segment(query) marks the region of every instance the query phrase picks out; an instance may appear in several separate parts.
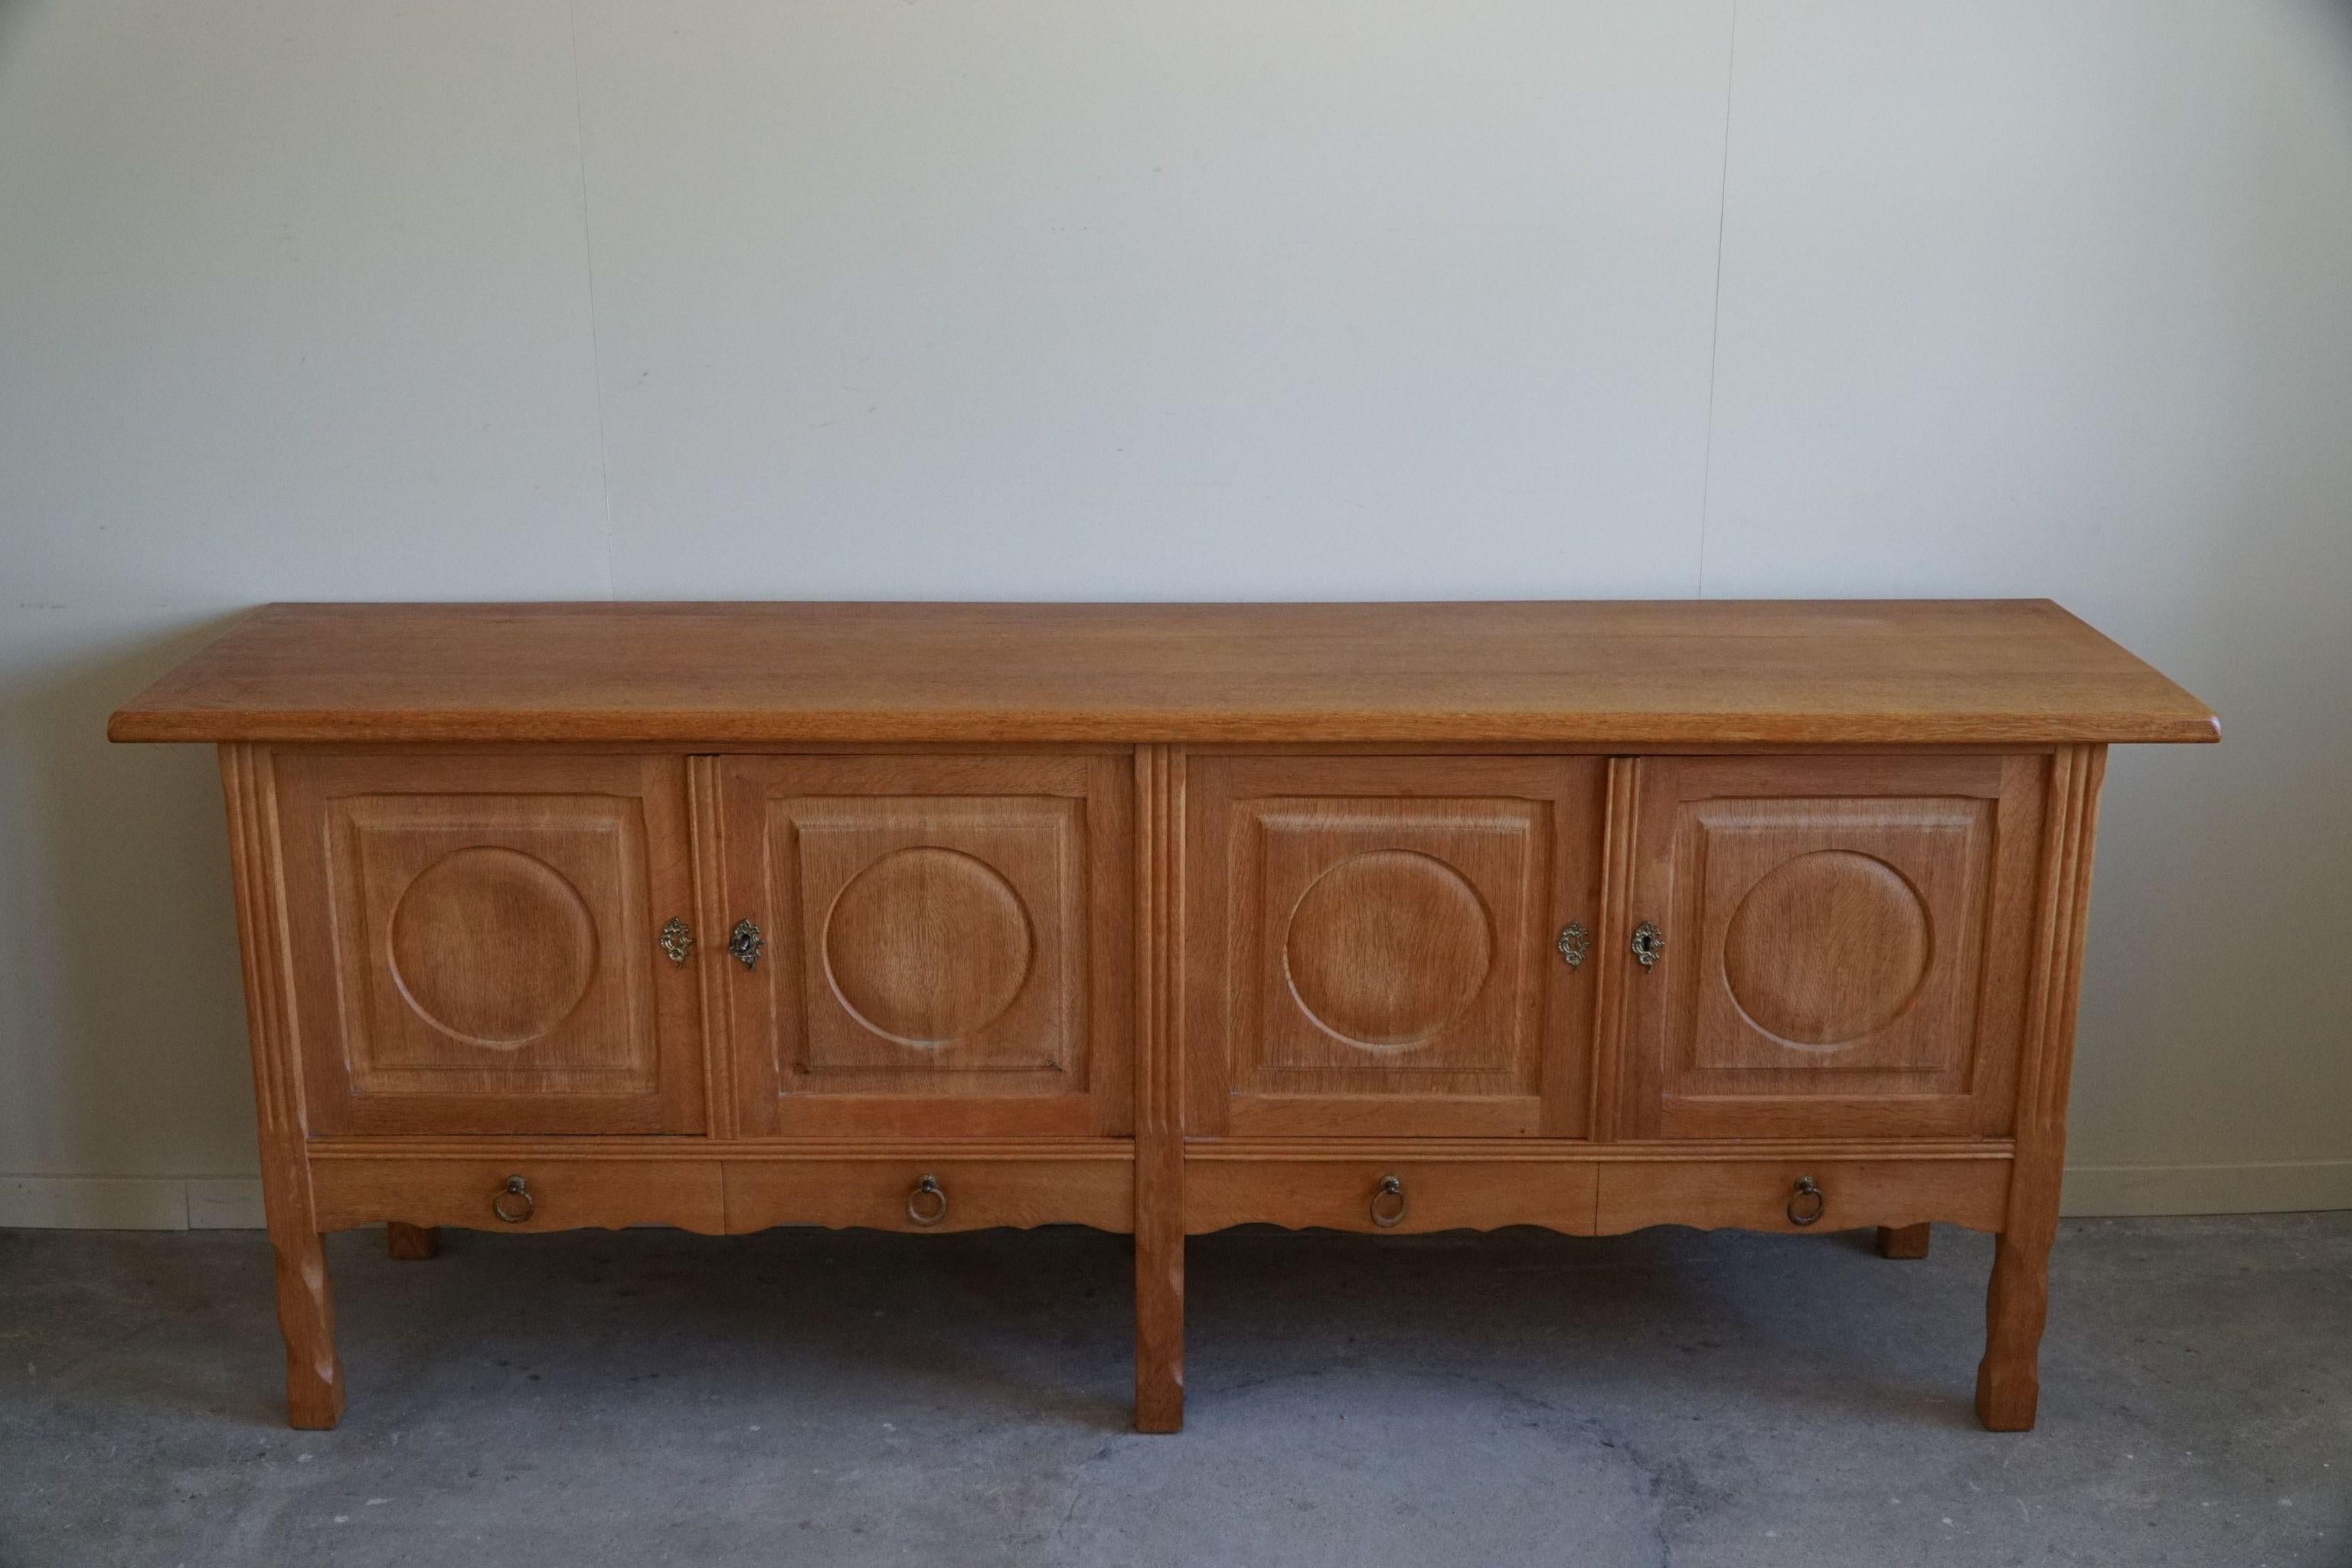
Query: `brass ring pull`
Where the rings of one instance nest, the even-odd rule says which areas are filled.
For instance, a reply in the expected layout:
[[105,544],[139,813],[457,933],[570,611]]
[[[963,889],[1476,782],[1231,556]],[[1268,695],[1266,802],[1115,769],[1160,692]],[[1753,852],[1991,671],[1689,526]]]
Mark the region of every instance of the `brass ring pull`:
[[1369,1215],[1374,1225],[1381,1228],[1391,1228],[1400,1223],[1407,1214],[1408,1201],[1400,1177],[1388,1173],[1381,1178],[1368,1207]]
[[496,1216],[506,1224],[520,1224],[530,1220],[535,1212],[535,1198],[529,1189],[524,1176],[518,1173],[509,1176],[501,1189],[492,1196],[491,1206]]
[[949,1212],[949,1200],[936,1176],[926,1173],[919,1179],[907,1199],[906,1209],[908,1219],[917,1226],[929,1226],[940,1223]]
[[1795,1182],[1791,1196],[1786,1206],[1787,1216],[1792,1224],[1801,1226],[1811,1226],[1822,1218],[1826,1207],[1825,1194],[1811,1175],[1801,1175]]

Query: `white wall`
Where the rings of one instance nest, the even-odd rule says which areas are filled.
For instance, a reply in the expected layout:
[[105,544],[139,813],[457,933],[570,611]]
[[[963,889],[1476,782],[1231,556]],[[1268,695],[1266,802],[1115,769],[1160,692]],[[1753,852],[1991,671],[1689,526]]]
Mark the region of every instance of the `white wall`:
[[2075,1092],[2074,1207],[2086,1212],[2352,1205],[2352,7],[2314,0],[1695,0],[1643,5],[1528,0],[0,0],[0,1223],[207,1223],[251,1217],[253,1152],[223,837],[209,753],[105,746],[104,714],[247,604],[277,598],[773,596],[1307,597],[2050,594],[2087,615],[2221,709],[2222,748],[2119,752],[2112,771]]

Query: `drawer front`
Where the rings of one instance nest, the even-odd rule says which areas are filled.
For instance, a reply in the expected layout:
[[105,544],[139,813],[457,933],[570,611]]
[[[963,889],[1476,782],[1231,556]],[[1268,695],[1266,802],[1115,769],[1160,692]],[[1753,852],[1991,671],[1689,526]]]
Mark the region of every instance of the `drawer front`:
[[1185,1229],[1193,1235],[1249,1223],[1401,1234],[1533,1225],[1576,1236],[1592,1234],[1596,1173],[1591,1162],[1408,1160],[1274,1161],[1197,1159],[1187,1162],[1184,1179]]
[[729,1229],[741,1233],[785,1224],[939,1232],[1067,1223],[1122,1233],[1133,1231],[1132,1162],[1126,1158],[965,1161],[914,1159],[799,1161],[732,1161],[724,1167]]
[[1591,962],[1568,963],[1560,943],[1570,921],[1597,932],[1603,761],[1582,757],[1204,755],[1187,762],[1183,910],[1188,1131],[1199,1136],[1580,1135],[1586,1128],[1596,988]]
[[2036,954],[2037,868],[2045,866],[2046,756],[1649,758],[1639,762],[1627,927],[1655,932],[1648,964],[1624,947],[1610,953],[1625,994],[1620,1135],[1632,1138],[2001,1136],[2008,1132]]
[[496,1230],[547,1231],[590,1227],[669,1226],[709,1234],[723,1233],[725,1214],[720,1167],[717,1161],[564,1159],[530,1156],[436,1158],[335,1156],[312,1160],[312,1186],[320,1229],[331,1230],[385,1221]]
[[683,760],[676,758],[514,753],[476,755],[294,751],[277,756],[281,852],[304,1089],[310,1133],[629,1133],[702,1131],[705,1100],[700,1004],[694,963],[671,962],[659,944],[667,922],[694,918]]
[[1132,758],[1127,754],[953,755],[725,757],[718,764],[722,852],[713,931],[747,933],[723,967],[739,1126],[747,1136],[1118,1134],[1129,1128],[1133,909]]
[[1600,1172],[1596,1229],[1606,1236],[1663,1224],[1797,1233],[1947,1221],[1981,1231],[1999,1231],[2005,1217],[2011,1163],[2006,1157],[1900,1160],[1822,1160],[1787,1159],[1694,1163],[1624,1161],[1608,1163]]

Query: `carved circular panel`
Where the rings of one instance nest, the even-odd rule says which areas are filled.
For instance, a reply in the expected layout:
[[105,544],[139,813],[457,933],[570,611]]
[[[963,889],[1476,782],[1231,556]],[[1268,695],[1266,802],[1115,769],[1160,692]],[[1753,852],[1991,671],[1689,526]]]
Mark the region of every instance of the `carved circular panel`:
[[404,889],[389,920],[389,957],[393,977],[412,1008],[430,1026],[461,1041],[494,1048],[513,1049],[549,1034],[576,1009],[592,983],[598,957],[593,918],[575,888],[555,868],[527,854],[503,847],[478,847],[457,850],[430,865]]
[[1413,851],[1381,850],[1359,855],[1330,867],[1309,886],[1294,908],[1284,944],[1289,984],[1300,1006],[1326,1031],[1350,1044],[1379,1049],[1402,1048],[1431,1039],[1450,1025],[1480,993],[1491,964],[1494,943],[1486,908],[1477,892],[1454,868],[1433,857]]
[[1003,1015],[1018,994],[1030,969],[1034,944],[1031,925],[1018,893],[995,869],[971,855],[936,846],[895,850],[865,868],[837,894],[826,921],[823,952],[833,987],[844,1005],[869,1029],[907,1045],[933,1047],[976,1033]]
[[1839,849],[1805,854],[1775,868],[1752,886],[1729,921],[1725,939],[1723,972],[1735,1002],[1757,1026],[1794,1046],[1830,1047],[1864,1037],[1888,1026],[1908,1008],[1920,988],[1933,951],[1929,913],[1910,884],[1895,868],[1872,856]]

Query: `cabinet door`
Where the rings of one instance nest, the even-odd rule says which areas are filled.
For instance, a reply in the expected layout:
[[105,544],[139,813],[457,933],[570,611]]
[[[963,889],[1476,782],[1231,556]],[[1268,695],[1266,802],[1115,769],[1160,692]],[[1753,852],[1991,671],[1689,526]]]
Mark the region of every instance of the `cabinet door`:
[[720,762],[723,924],[756,927],[761,947],[750,964],[730,956],[727,986],[740,1129],[747,1134],[1113,1135],[1129,1128],[1132,940],[1132,757],[1124,752],[1059,755],[849,755],[728,758]]
[[1589,757],[1207,756],[1187,763],[1183,1044],[1190,1061],[1189,1134],[1581,1135],[1587,1127],[1596,965],[1587,957],[1571,968],[1560,942],[1570,922],[1596,929],[1604,763]]
[[681,758],[581,755],[446,755],[286,752],[275,763],[304,1087],[311,1133],[688,1132],[703,1131],[703,1060],[696,974],[658,945],[663,925],[694,911]]
[[1664,945],[1646,969],[1623,947],[1609,957],[1624,969],[1626,1030],[1622,1130],[1626,1136],[1999,1136],[2008,1131],[2032,963],[2047,758],[1991,756],[1856,757],[1664,758],[1640,762],[1628,925],[1654,924]]

